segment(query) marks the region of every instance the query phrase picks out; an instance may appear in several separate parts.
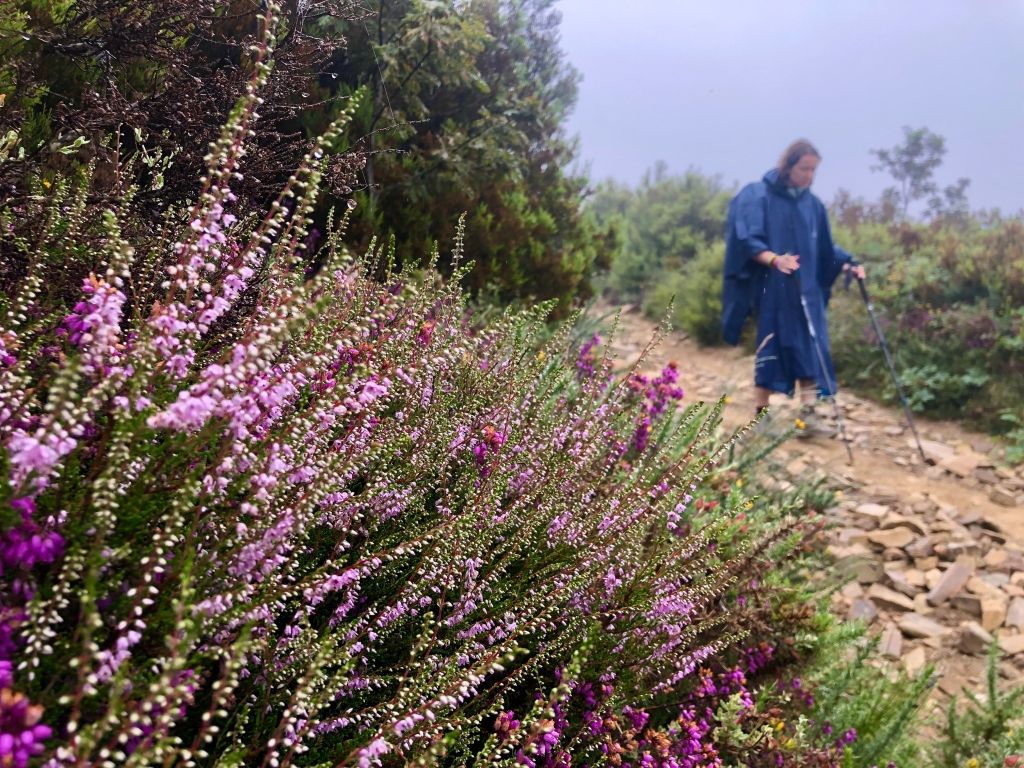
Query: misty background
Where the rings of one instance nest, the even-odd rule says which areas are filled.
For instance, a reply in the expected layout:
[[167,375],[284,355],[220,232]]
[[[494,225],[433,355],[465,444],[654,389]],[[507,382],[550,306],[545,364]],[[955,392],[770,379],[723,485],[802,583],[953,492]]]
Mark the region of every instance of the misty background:
[[634,185],[656,161],[665,160],[674,173],[693,165],[705,173],[720,173],[727,184],[757,180],[793,138],[806,137],[815,143],[824,157],[814,190],[826,203],[840,187],[873,199],[892,181],[885,173],[872,173],[869,149],[890,147],[903,140],[901,126],[926,127],[946,138],[948,152],[934,179],[941,187],[965,176],[971,179],[968,195],[972,208],[997,208],[1008,214],[1024,208],[1024,3],[1020,0],[859,0],[855,3],[808,0],[769,3],[735,0],[632,0],[627,6],[616,0],[561,0],[563,46],[569,59],[584,75],[578,106],[567,128],[581,137],[581,157],[595,182],[611,177]]

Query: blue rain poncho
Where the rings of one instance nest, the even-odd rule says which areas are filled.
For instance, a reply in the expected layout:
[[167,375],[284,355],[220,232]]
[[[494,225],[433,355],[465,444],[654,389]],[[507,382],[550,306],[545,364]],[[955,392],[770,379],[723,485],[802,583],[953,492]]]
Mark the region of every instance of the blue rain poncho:
[[[829,381],[835,382],[825,312],[833,284],[852,257],[833,244],[827,212],[822,202],[807,189],[795,194],[778,182],[779,171],[772,169],[760,182],[749,184],[731,201],[728,215],[722,305],[723,338],[730,344],[737,345],[746,318],[753,313],[757,318],[757,356],[755,374],[755,385],[777,392],[792,393],[797,379],[814,379],[822,396],[829,392]],[[795,279],[755,262],[752,257],[765,250],[778,254],[800,254],[800,281],[828,368],[828,381],[823,374],[808,328]]]

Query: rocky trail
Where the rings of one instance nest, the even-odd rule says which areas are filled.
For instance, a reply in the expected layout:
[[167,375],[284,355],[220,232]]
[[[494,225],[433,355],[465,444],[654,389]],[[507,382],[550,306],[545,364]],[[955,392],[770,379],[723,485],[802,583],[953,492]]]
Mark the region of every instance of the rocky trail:
[[[880,639],[878,663],[901,665],[912,674],[933,662],[941,678],[929,696],[938,704],[966,688],[980,695],[984,687],[985,653],[995,634],[1004,653],[998,669],[1004,685],[1024,685],[1024,468],[1003,467],[1001,449],[983,435],[969,432],[954,423],[915,418],[928,461],[922,461],[902,412],[843,392],[837,397],[853,447],[854,465],[850,467],[842,441],[823,437],[786,442],[775,457],[782,464],[772,481],[786,489],[795,479],[822,475],[839,493],[839,506],[827,512],[834,524],[825,535],[837,572],[851,580],[833,596],[833,610],[845,620],[865,619]],[[655,373],[671,360],[677,363],[688,403],[726,396],[725,427],[739,427],[753,418],[753,358],[737,348],[702,349],[675,330],[643,360],[640,373]],[[657,325],[629,306],[623,308],[612,350],[621,368],[633,365],[656,333]],[[774,396],[771,403],[774,428],[787,427],[795,421],[798,405],[784,396]],[[831,405],[817,409],[822,417],[834,425]],[[593,313],[611,313],[616,308],[599,304]]]

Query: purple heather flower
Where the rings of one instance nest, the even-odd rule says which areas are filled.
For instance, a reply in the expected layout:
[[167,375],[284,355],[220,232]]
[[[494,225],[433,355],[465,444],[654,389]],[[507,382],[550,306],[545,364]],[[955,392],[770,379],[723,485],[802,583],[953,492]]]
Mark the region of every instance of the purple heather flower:
[[514,711],[507,711],[499,714],[494,725],[494,730],[497,735],[500,742],[504,742],[509,736],[511,732],[516,730],[520,725],[520,721],[516,720]]

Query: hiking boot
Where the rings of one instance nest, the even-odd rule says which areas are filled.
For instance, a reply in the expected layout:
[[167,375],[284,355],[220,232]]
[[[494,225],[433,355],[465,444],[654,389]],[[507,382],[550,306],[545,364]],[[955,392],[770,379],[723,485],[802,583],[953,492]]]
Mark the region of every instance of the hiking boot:
[[835,436],[837,430],[826,422],[822,417],[817,414],[813,406],[803,406],[796,420],[796,437],[800,439],[810,439],[815,437],[830,438]]

